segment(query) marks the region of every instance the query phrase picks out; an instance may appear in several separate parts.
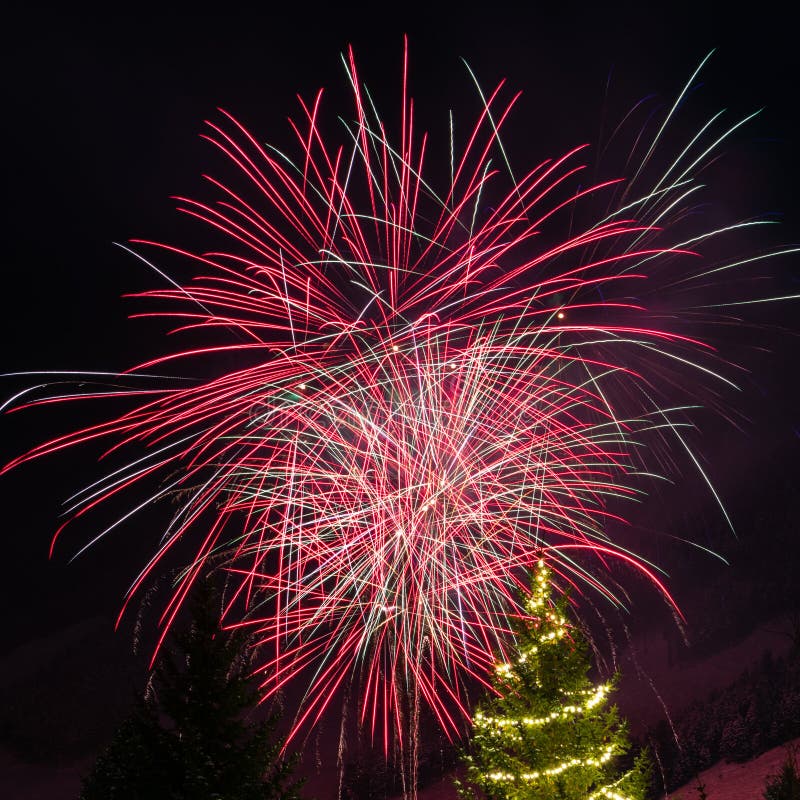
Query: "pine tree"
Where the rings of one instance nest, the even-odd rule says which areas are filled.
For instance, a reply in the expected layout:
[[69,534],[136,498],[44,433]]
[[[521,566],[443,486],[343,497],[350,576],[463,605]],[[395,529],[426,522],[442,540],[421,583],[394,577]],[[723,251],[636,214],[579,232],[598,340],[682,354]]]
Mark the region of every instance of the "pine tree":
[[800,800],[800,767],[797,756],[798,750],[790,747],[780,773],[768,780],[763,797],[767,800]]
[[151,797],[157,800],[173,796],[170,788],[177,778],[176,760],[177,754],[173,751],[171,738],[161,727],[155,711],[141,698],[137,698],[133,711],[120,725],[108,747],[101,753],[83,784],[80,800],[139,800],[146,797]]
[[121,725],[108,749],[99,758],[84,784],[80,800],[294,800],[299,796],[290,780],[292,764],[281,757],[279,744],[273,741],[274,719],[254,723],[247,718],[257,703],[257,693],[249,677],[247,637],[240,631],[224,632],[219,629],[219,597],[209,582],[199,586],[190,607],[191,621],[188,629],[173,635],[173,643],[161,658],[155,670],[148,698],[139,700],[131,716]]
[[696,783],[695,787],[697,794],[698,800],[708,800],[708,797],[706,787],[699,775],[696,776]]
[[592,684],[588,677],[589,659],[585,642],[579,631],[567,621],[565,597],[551,601],[550,573],[541,560],[534,576],[531,593],[525,600],[526,615],[517,621],[512,662],[497,665],[493,686],[496,696],[480,703],[473,717],[473,730],[466,760],[466,781],[458,787],[462,798],[476,797],[476,789],[492,800],[641,800],[648,790],[650,770],[646,753],[638,758],[631,769],[619,776],[614,769],[616,759],[630,749],[626,729],[615,708],[606,705],[614,683]]

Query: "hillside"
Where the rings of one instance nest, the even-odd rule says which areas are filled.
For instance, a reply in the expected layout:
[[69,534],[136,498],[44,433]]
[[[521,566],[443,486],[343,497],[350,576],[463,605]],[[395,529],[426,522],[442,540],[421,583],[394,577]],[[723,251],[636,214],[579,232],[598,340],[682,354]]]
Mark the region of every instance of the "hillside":
[[[771,749],[751,761],[739,764],[721,761],[699,774],[705,787],[708,800],[761,800],[768,777],[778,774],[786,757],[787,746],[800,746],[800,737],[784,745]],[[457,795],[448,775],[443,780],[419,792],[419,800],[457,800]],[[697,782],[693,781],[664,796],[663,800],[698,800]]]
[[[786,756],[787,744],[770,750],[750,761],[740,764],[720,762],[700,773],[700,779],[704,785],[708,800],[760,800],[768,777],[779,773]],[[694,781],[669,794],[665,800],[698,800],[697,782]],[[800,746],[800,737],[787,745]]]

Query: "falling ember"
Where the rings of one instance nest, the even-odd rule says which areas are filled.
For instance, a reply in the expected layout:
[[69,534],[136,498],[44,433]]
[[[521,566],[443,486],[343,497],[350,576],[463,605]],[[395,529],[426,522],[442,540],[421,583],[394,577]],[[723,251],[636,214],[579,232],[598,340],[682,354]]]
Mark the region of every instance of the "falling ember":
[[[391,136],[360,81],[351,52],[345,60],[355,103],[354,119],[344,124],[343,144],[330,144],[323,130],[321,92],[291,124],[296,138],[296,157],[264,145],[225,111],[204,135],[237,169],[242,187],[209,178],[219,198],[213,205],[180,197],[179,208],[228,240],[224,251],[204,253],[138,240],[137,249],[178,255],[196,268],[194,278],[140,294],[181,329],[205,336],[211,342],[152,359],[120,375],[115,389],[31,398],[26,405],[107,395],[132,401],[127,413],[45,443],[5,467],[93,440],[109,441],[109,453],[136,455],[76,496],[72,518],[160,479],[159,489],[139,497],[130,513],[170,496],[181,500],[160,547],[130,591],[138,591],[180,540],[193,542],[194,556],[178,581],[162,620],[168,629],[194,579],[222,560],[237,584],[228,621],[255,626],[265,646],[264,690],[268,694],[305,675],[307,688],[294,730],[314,723],[344,684],[359,682],[361,720],[388,744],[417,697],[433,711],[445,732],[455,732],[467,711],[463,684],[473,678],[483,682],[506,638],[527,570],[543,556],[560,578],[616,599],[614,583],[603,579],[612,559],[644,574],[672,601],[652,568],[609,536],[613,498],[636,498],[650,451],[639,443],[655,438],[695,461],[681,431],[686,405],[658,387],[724,381],[711,346],[660,325],[647,300],[663,290],[665,263],[673,286],[708,274],[702,245],[721,230],[687,236],[673,231],[696,187],[692,176],[715,150],[697,143],[645,184],[646,165],[661,145],[662,125],[631,180],[585,185],[581,146],[518,175],[511,172],[499,135],[517,98],[505,99],[503,82],[489,95],[462,148],[451,140],[450,182],[438,189],[426,176],[427,136],[419,133],[404,74],[399,135]],[[552,244],[554,233],[576,209],[591,207],[599,193],[609,202],[595,219]],[[151,372],[181,372],[185,382],[158,383]],[[199,381],[192,365],[204,359],[216,373]]]

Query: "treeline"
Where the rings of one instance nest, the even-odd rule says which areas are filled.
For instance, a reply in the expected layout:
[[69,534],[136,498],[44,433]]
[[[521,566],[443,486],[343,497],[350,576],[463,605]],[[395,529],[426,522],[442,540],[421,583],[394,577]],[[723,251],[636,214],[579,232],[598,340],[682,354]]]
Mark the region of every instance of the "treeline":
[[784,657],[775,659],[766,651],[757,666],[744,672],[735,682],[724,689],[713,692],[706,700],[693,702],[673,723],[675,732],[665,719],[647,733],[646,739],[661,768],[667,791],[671,791],[696,777],[702,771],[722,759],[734,762],[743,762],[800,735],[800,649],[795,648]]

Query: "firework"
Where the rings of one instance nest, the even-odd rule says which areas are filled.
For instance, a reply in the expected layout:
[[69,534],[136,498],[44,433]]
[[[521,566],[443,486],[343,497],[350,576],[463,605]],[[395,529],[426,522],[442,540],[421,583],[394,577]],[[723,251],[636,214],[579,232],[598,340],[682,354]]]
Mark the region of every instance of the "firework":
[[[166,631],[196,577],[222,562],[235,580],[228,621],[256,626],[265,649],[264,688],[268,695],[302,674],[308,686],[294,730],[317,720],[340,688],[358,681],[362,721],[388,741],[424,703],[450,733],[466,713],[464,681],[483,679],[503,644],[527,568],[544,554],[562,580],[598,590],[617,603],[616,583],[604,579],[605,564],[616,559],[645,574],[671,600],[652,567],[608,537],[609,520],[617,519],[613,499],[637,496],[649,457],[660,459],[658,445],[642,454],[641,443],[656,438],[690,454],[681,431],[684,411],[673,402],[675,376],[693,372],[694,383],[722,380],[712,348],[676,328],[666,329],[648,301],[666,285],[701,277],[711,269],[696,255],[720,230],[684,236],[681,221],[697,190],[692,176],[722,138],[705,131],[649,181],[663,127],[650,140],[632,180],[585,184],[581,147],[515,176],[501,144],[500,132],[517,98],[507,99],[503,83],[485,97],[483,110],[460,146],[451,127],[449,177],[441,191],[426,176],[427,137],[418,133],[404,77],[399,136],[391,136],[360,81],[351,54],[344,60],[356,103],[352,121],[343,123],[341,144],[331,145],[323,132],[321,94],[301,106],[294,157],[262,144],[227,112],[209,124],[206,138],[228,158],[238,176],[229,182],[209,179],[219,199],[212,205],[180,197],[180,209],[215,230],[221,249],[200,253],[140,240],[132,246],[141,260],[149,247],[194,264],[194,278],[176,283],[148,260],[167,285],[139,296],[190,334],[193,345],[116,375],[115,388],[15,397],[16,406],[101,397],[128,398],[129,411],[34,448],[7,467],[94,440],[108,441],[108,453],[134,455],[73,498],[69,519],[85,515],[115,497],[139,496],[133,508],[95,540],[148,505],[170,498],[178,507],[159,548],[130,590],[133,596],[181,540],[191,542],[193,557],[179,577],[162,619]],[[599,195],[605,211],[583,224]],[[184,382],[158,378],[155,373],[179,373]],[[573,233],[556,237],[572,219]],[[200,363],[213,377],[198,379]]]

